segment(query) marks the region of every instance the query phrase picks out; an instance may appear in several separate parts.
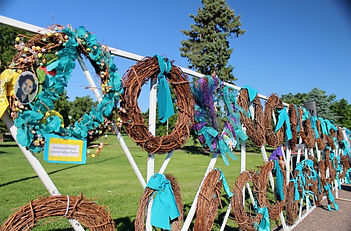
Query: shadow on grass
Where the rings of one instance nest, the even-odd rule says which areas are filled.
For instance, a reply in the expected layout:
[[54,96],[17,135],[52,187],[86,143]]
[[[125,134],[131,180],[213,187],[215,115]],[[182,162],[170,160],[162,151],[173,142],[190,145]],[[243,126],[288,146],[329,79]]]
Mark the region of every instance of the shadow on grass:
[[19,146],[15,143],[14,143],[10,142],[12,143],[2,143],[1,142],[0,147],[17,147]]
[[180,150],[182,150],[190,154],[197,154],[209,156],[210,153],[202,148],[203,147],[193,146],[185,146]]
[[134,230],[134,219],[133,221],[129,218],[131,217],[124,217],[115,219],[114,220],[116,228],[116,230],[121,231],[127,231]]
[[[38,176],[30,176],[32,177],[27,177],[11,181],[7,182],[3,184],[0,184],[0,187],[9,185],[15,183],[31,179],[38,178]],[[75,165],[71,166],[59,169],[49,172],[48,171],[48,175],[54,174],[59,172],[67,170],[78,167],[80,167],[83,165]],[[87,163],[90,165],[103,163],[104,162],[113,159],[117,158],[115,157],[111,157],[113,158],[109,158],[98,161],[91,163]]]

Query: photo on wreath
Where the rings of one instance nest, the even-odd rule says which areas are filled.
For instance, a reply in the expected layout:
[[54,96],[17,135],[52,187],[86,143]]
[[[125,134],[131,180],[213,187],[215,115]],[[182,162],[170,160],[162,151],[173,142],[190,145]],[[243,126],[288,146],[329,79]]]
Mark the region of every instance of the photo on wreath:
[[37,93],[38,85],[38,79],[32,72],[26,71],[19,75],[19,76],[16,82],[15,87],[15,95],[17,100],[23,104],[29,104],[35,97]]

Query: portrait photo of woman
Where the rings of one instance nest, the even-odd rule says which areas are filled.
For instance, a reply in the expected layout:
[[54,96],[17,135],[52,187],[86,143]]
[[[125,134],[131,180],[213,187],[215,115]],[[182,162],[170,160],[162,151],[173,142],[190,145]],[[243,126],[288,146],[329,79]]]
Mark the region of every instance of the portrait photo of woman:
[[28,104],[35,98],[37,91],[38,82],[37,78],[32,72],[26,71],[21,74],[18,78],[15,85],[15,93],[17,100],[23,104]]

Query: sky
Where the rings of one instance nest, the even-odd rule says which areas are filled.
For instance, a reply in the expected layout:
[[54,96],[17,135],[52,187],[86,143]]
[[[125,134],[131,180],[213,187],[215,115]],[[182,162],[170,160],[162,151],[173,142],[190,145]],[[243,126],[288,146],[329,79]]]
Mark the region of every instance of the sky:
[[[245,34],[237,38],[230,39],[230,45],[234,50],[228,63],[235,67],[234,74],[238,80],[234,83],[239,86],[248,85],[258,90],[261,94],[269,96],[273,93],[280,95],[291,93],[306,93],[315,87],[326,91],[326,95],[335,94],[337,100],[344,98],[351,104],[351,0],[228,0],[227,3],[240,18]],[[175,65],[187,67],[188,63],[187,59],[180,56],[180,41],[186,39],[180,30],[189,30],[193,20],[188,16],[195,13],[201,5],[201,1],[189,0],[167,1],[156,0],[142,1],[131,0],[127,1],[93,1],[89,0],[81,1],[70,1],[64,0],[58,1],[54,4],[49,1],[35,0],[30,1],[10,0],[0,0],[0,15],[8,17],[38,26],[45,27],[55,24],[59,24],[65,26],[69,24],[75,28],[82,25],[97,36],[99,42],[118,49],[145,56],[163,55],[174,61]],[[93,95],[91,91],[84,88],[89,85],[78,65],[71,77],[67,91],[71,101],[77,96]],[[118,73],[122,75],[136,62],[117,57],[114,60],[119,69]],[[143,111],[148,109],[148,86],[145,85],[139,99],[139,105]]]

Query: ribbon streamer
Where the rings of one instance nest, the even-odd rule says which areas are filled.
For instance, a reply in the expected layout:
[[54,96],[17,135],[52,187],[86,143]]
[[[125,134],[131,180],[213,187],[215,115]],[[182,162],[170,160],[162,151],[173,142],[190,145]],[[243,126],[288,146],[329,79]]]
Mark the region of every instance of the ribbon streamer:
[[221,174],[221,175],[218,181],[221,181],[222,180],[223,187],[225,191],[225,192],[230,198],[234,195],[233,194],[230,190],[229,186],[223,173],[221,169],[217,168],[215,168],[215,170],[219,170]]
[[291,140],[292,138],[292,134],[291,130],[289,117],[288,114],[286,107],[285,107],[279,111],[278,121],[275,129],[275,133],[282,127],[285,122],[286,126],[286,135],[288,140]]
[[146,186],[157,191],[157,193],[154,199],[151,211],[151,225],[164,229],[171,230],[170,221],[180,216],[177,206],[176,202],[171,185],[170,181],[166,177],[164,174],[160,174],[156,173],[150,179]]
[[156,55],[157,58],[159,63],[160,72],[157,77],[158,79],[158,89],[157,93],[158,109],[159,119],[161,123],[165,123],[174,113],[173,104],[169,86],[168,82],[165,75],[170,71],[172,67],[170,62],[167,58],[167,62],[162,56]]
[[250,104],[253,100],[254,100],[258,92],[257,90],[247,85],[246,84],[243,88],[243,89],[247,89],[249,97]]
[[269,215],[268,208],[266,206],[262,208],[258,207],[258,205],[257,200],[254,206],[254,210],[255,209],[257,213],[259,213],[263,215],[263,218],[261,220],[259,225],[255,222],[254,226],[256,230],[261,231],[270,231],[270,226]]
[[280,201],[283,201],[285,197],[284,196],[283,188],[284,184],[284,178],[283,173],[280,166],[278,161],[276,160],[274,160],[274,166],[273,171],[275,174],[276,175],[277,189],[278,196]]

